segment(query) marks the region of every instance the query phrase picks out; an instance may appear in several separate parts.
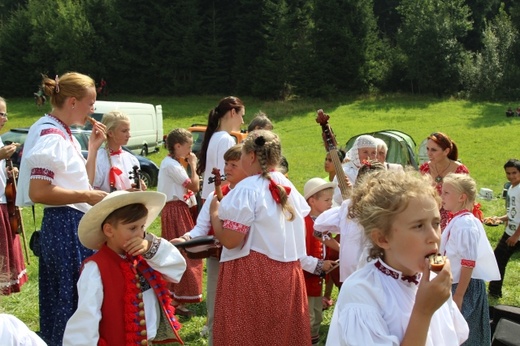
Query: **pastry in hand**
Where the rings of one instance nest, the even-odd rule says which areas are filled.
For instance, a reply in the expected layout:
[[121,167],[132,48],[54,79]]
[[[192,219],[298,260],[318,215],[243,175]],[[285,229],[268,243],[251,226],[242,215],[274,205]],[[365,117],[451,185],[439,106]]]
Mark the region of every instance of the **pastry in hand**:
[[441,271],[444,266],[446,260],[446,256],[443,256],[439,254],[433,254],[429,256],[430,264],[430,269],[435,272],[437,272]]

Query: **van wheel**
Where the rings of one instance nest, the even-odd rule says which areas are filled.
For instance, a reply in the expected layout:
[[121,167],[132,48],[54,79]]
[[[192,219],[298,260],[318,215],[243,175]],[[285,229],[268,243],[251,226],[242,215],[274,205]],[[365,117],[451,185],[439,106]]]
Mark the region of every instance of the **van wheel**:
[[152,181],[151,176],[147,173],[149,172],[141,171],[141,178],[144,182],[148,188],[152,187]]
[[140,155],[143,156],[147,156],[148,154],[148,149],[147,145],[143,145],[143,147],[141,149]]

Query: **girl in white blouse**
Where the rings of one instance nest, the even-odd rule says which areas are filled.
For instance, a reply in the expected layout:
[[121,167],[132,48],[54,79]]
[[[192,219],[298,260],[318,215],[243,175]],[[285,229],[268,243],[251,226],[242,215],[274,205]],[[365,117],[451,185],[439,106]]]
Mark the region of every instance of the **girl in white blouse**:
[[242,147],[241,164],[248,177],[238,183],[220,202],[214,198],[210,205],[211,220],[216,236],[223,246],[216,294],[214,328],[214,345],[239,346],[243,345],[256,346],[271,345],[298,346],[311,344],[309,317],[304,279],[300,259],[306,256],[304,217],[311,211],[305,199],[282,173],[276,170],[279,166],[281,158],[281,145],[277,135],[268,130],[255,130],[248,135]]
[[437,253],[440,239],[439,197],[429,182],[413,172],[381,171],[368,176],[354,192],[352,196],[351,212],[356,216],[372,246],[368,255],[372,260],[363,268],[355,272],[343,283],[330,326],[326,345],[446,345],[459,345],[468,337],[468,326],[451,298],[451,277],[449,259],[437,275],[431,273],[428,264],[429,255]]
[[453,283],[452,288],[453,299],[461,311],[470,328],[469,338],[464,345],[491,345],[491,335],[489,309],[485,281],[500,280],[500,274],[496,260],[481,221],[471,211],[479,210],[475,208],[475,199],[477,191],[476,183],[469,175],[450,173],[444,179],[442,190],[443,207],[453,214],[442,235],[440,251],[450,259],[452,266]]

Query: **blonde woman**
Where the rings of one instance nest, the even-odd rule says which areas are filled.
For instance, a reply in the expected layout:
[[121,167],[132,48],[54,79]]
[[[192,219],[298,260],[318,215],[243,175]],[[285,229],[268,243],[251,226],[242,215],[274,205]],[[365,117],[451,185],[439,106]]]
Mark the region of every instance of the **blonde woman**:
[[92,255],[93,251],[83,246],[79,241],[77,233],[78,225],[85,212],[107,195],[106,192],[92,189],[90,182],[94,177],[97,152],[105,139],[105,125],[95,121],[88,145],[88,159],[84,160],[79,143],[71,133],[71,125],[84,125],[89,115],[93,113],[96,94],[94,81],[88,76],[73,71],[52,79],[44,76],[42,86],[52,105],[52,110],[31,126],[24,145],[24,154],[21,162],[16,205],[24,206],[40,202],[44,207],[41,229],[41,254],[39,260],[39,293],[40,335],[50,345],[61,345],[66,322],[76,309],[78,299],[76,286],[82,261]]

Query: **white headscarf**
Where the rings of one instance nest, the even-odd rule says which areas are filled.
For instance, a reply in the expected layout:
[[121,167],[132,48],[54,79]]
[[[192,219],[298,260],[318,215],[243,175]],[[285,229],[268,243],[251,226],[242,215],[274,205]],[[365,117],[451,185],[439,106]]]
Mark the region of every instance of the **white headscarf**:
[[359,168],[362,164],[359,158],[359,149],[364,148],[372,148],[377,150],[377,143],[376,138],[370,135],[360,135],[355,141],[351,149],[346,153],[346,157],[350,159],[350,160],[355,166]]

